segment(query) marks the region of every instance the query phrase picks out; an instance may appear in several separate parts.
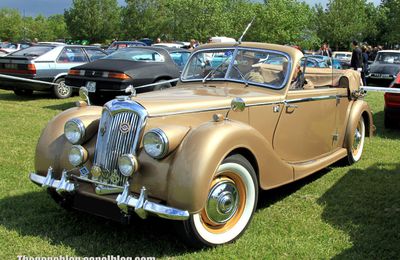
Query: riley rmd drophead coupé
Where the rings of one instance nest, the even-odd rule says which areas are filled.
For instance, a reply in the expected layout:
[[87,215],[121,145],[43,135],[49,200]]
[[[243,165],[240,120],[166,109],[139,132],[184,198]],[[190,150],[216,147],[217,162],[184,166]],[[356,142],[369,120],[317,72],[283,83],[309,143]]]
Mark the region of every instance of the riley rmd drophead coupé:
[[[187,241],[195,245],[211,246],[231,242],[240,236],[249,224],[256,207],[259,189],[268,190],[298,180],[340,160],[351,164],[360,160],[366,136],[372,136],[374,129],[371,112],[360,90],[360,76],[358,71],[306,67],[306,59],[300,51],[289,46],[245,42],[233,44],[210,44],[199,47],[192,54],[183,71],[176,87],[137,95],[133,93],[109,101],[103,107],[90,105],[89,100],[78,102],[76,107],[64,111],[50,121],[42,133],[36,149],[35,172],[29,175],[30,180],[47,189],[54,199],[63,206],[114,219],[127,219],[134,213],[145,219],[149,214],[176,221]],[[86,94],[82,87],[82,97]]]

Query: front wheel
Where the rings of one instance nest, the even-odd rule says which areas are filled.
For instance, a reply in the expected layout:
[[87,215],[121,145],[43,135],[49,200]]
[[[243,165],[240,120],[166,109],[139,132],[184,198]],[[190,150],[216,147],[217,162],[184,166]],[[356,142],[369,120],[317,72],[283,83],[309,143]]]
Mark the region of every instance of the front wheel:
[[58,78],[54,83],[58,84],[53,86],[53,92],[56,98],[62,99],[70,97],[72,94],[72,87],[65,84],[65,79],[63,78]]
[[360,160],[362,155],[364,145],[365,137],[365,124],[362,115],[360,115],[360,117],[356,127],[351,137],[350,136],[351,140],[348,144],[347,151],[348,149],[348,162],[350,165]]
[[189,244],[196,247],[203,246],[214,246],[231,242],[238,238],[244,232],[252,217],[256,207],[258,195],[258,183],[254,169],[248,161],[241,155],[234,155],[225,159],[219,167],[211,182],[205,206],[201,212],[191,215],[189,219],[183,222],[182,228],[185,239]]

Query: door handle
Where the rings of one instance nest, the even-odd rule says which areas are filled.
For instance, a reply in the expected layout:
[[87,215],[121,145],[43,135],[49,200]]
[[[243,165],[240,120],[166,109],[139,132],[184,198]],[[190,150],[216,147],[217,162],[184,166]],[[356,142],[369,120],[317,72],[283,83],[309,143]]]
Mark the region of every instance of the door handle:
[[298,105],[292,104],[287,104],[286,102],[286,107],[289,108],[298,108]]

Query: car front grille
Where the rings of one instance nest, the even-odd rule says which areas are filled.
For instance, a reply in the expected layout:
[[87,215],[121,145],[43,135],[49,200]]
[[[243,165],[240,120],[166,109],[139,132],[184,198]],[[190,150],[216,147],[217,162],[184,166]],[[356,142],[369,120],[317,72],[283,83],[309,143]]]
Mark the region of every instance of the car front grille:
[[118,158],[124,154],[131,154],[136,155],[139,143],[146,120],[147,114],[141,106],[132,101],[120,101],[114,100],[107,103],[101,117],[97,139],[94,161],[94,165],[98,166],[101,170],[101,174],[98,178],[99,181],[105,184],[110,184],[118,186],[123,186],[127,180],[127,177],[119,173],[118,166]]

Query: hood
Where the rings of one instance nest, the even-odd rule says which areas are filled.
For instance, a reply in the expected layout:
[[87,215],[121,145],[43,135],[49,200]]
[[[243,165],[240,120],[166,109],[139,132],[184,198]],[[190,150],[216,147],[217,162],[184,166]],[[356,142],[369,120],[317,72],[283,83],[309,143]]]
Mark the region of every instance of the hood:
[[373,63],[370,67],[369,73],[377,73],[386,74],[397,75],[400,69],[400,64],[396,64],[378,63]]
[[[252,87],[247,87],[247,88],[240,84],[220,84],[216,86],[204,86],[200,84],[196,85],[189,85],[175,87],[164,90],[143,93],[132,99],[141,104],[148,112],[150,116],[165,116],[176,113],[182,114],[185,113],[218,110],[229,109],[231,102],[234,97],[240,97],[244,99],[246,103],[259,102],[266,102],[279,99],[281,91]],[[259,100],[261,96],[263,99]]]

